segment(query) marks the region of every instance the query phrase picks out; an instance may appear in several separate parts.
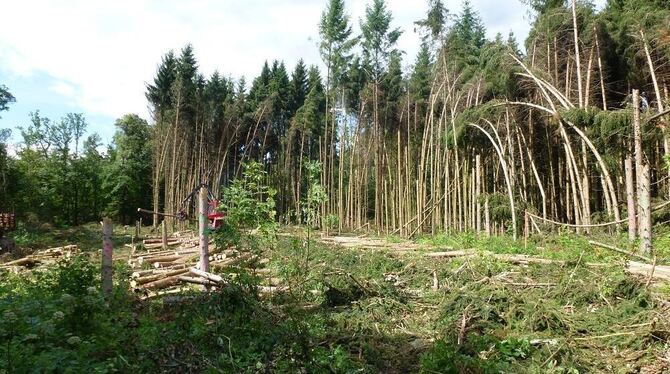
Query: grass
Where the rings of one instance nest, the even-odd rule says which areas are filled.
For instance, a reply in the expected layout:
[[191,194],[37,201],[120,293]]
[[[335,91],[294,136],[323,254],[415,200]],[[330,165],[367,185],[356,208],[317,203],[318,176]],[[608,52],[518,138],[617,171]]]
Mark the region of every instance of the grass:
[[[61,372],[70,367],[72,372],[223,372],[446,373],[568,373],[587,372],[628,373],[668,369],[665,358],[670,337],[669,318],[657,299],[668,287],[647,287],[646,280],[624,275],[619,254],[592,248],[584,238],[568,234],[532,239],[527,245],[504,238],[484,239],[469,234],[419,239],[430,250],[471,248],[499,253],[520,253],[565,260],[567,265],[512,265],[487,256],[445,259],[427,258],[422,251],[397,252],[381,249],[334,248],[293,236],[281,236],[275,248],[261,250],[270,261],[267,266],[290,290],[260,298],[246,290],[258,280],[210,294],[192,294],[192,298],[173,303],[158,301],[138,302],[126,290],[127,269],[118,265],[115,298],[106,306],[97,289],[97,271],[90,273],[85,262],[64,264],[43,274],[15,275],[0,278],[0,315],[8,313],[21,323],[0,323],[0,337],[10,344],[0,344],[0,372],[20,371],[18,357],[33,358],[42,372]],[[96,250],[100,231],[95,224],[37,237],[30,242],[46,246],[68,244],[73,237],[84,250]],[[664,259],[667,249],[658,247],[670,240],[667,234],[659,233],[655,244]],[[625,237],[596,237],[618,245],[625,244]],[[73,306],[89,305],[88,313],[78,314]],[[587,267],[586,262],[606,263],[605,267]],[[440,289],[433,289],[433,271],[439,280]],[[53,320],[55,311],[64,311],[63,319]],[[63,322],[76,318],[82,323],[76,325]],[[119,236],[119,244],[128,239]]]

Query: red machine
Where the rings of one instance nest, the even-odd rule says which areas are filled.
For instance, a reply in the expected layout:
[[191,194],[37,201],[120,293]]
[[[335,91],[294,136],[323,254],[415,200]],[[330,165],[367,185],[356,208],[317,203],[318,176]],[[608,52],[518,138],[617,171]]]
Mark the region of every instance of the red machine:
[[188,216],[186,212],[186,207],[197,193],[204,187],[208,192],[208,212],[207,216],[210,223],[210,227],[215,229],[221,226],[223,222],[223,218],[225,217],[225,212],[219,211],[218,207],[219,203],[217,199],[215,199],[208,185],[204,184],[200,184],[184,199],[182,203],[182,207],[177,214],[177,218],[181,221],[187,220]]
[[208,202],[209,207],[208,218],[210,222],[210,226],[215,229],[221,226],[223,222],[225,216],[225,212],[218,211],[218,200],[213,199]]

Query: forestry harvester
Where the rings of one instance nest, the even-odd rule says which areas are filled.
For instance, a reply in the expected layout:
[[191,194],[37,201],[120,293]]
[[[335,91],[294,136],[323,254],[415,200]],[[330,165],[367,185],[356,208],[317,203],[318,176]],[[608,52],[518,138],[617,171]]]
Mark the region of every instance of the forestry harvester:
[[137,208],[138,212],[152,214],[167,217],[175,217],[179,222],[190,221],[198,221],[189,217],[187,211],[190,204],[194,197],[197,199],[197,196],[201,188],[205,188],[208,193],[207,201],[208,207],[207,217],[211,228],[219,228],[222,224],[226,213],[219,211],[218,206],[219,202],[214,197],[209,187],[205,184],[201,184],[194,189],[182,202],[180,209],[176,214],[172,214],[152,211],[147,209]]
[[210,223],[211,228],[219,228],[223,222],[223,218],[225,217],[225,213],[218,210],[219,201],[215,198],[208,185],[203,183],[196,187],[182,202],[182,206],[176,216],[177,220],[184,221],[188,219],[188,214],[186,213],[186,209],[192,200],[197,197],[201,188],[205,188],[208,193],[208,212],[207,216]]

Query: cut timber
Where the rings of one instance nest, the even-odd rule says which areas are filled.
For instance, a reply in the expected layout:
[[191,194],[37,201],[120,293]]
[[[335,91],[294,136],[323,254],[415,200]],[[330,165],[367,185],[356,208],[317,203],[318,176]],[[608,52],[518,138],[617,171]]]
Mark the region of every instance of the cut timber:
[[153,282],[165,278],[183,274],[188,272],[188,269],[180,269],[169,272],[150,275],[133,279],[130,283],[131,287],[135,288],[141,285]]
[[151,257],[145,258],[141,257],[138,259],[138,263],[141,264],[146,262],[152,264],[156,262],[170,262],[178,260],[182,258],[182,256],[178,255],[169,255],[165,256],[161,256]]
[[[143,246],[147,249],[153,249],[164,248],[162,242],[158,242],[160,243],[150,244],[146,244]],[[167,246],[172,246],[176,245],[181,244],[181,241],[177,240],[175,241],[169,241],[167,242]]]
[[148,270],[136,271],[131,274],[131,278],[134,279],[134,278],[138,278],[149,275],[154,274],[154,270],[150,269]]
[[34,266],[41,263],[41,261],[40,260],[29,257],[24,257],[26,258],[23,258],[12,261],[2,264],[3,267],[20,266]]
[[168,277],[148,283],[147,283],[143,286],[148,289],[160,289],[170,287],[175,285],[179,283],[179,275],[175,275],[175,276]]
[[179,259],[172,261],[176,264],[185,264],[190,262],[197,258],[199,254],[196,252],[193,253],[189,253],[182,256],[181,255]]
[[193,274],[209,280],[216,283],[225,283],[225,281],[221,276],[207,272],[201,270],[196,268],[190,268],[190,272]]
[[202,285],[207,286],[214,286],[219,284],[220,283],[213,282],[207,279],[199,278],[184,276],[179,276],[179,280],[183,282]]
[[161,269],[170,268],[176,265],[182,265],[175,262],[167,261],[165,262],[155,262],[151,265],[156,269]]
[[160,250],[162,251],[147,252],[137,253],[131,256],[132,259],[147,258],[155,256],[169,255],[173,254],[177,254],[176,251],[172,250],[168,250],[164,251]]

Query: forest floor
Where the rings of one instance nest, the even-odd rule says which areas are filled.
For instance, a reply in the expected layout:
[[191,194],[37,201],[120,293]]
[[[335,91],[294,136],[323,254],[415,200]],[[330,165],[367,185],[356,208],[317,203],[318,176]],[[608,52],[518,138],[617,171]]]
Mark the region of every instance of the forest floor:
[[[618,253],[589,246],[587,238],[569,234],[533,238],[526,244],[505,238],[485,239],[470,235],[424,237],[412,242],[393,237],[311,235],[314,240],[307,242],[304,228],[283,228],[274,250],[260,250],[270,276],[215,293],[196,292],[176,303],[160,299],[140,302],[123,290],[128,272],[121,263],[117,264],[118,288],[112,311],[104,309],[90,317],[105,322],[93,331],[66,332],[79,337],[89,346],[53,343],[27,352],[34,336],[46,335],[31,324],[10,334],[0,328],[0,335],[17,345],[0,352],[0,357],[32,356],[53,361],[53,356],[41,357],[47,352],[82,369],[159,372],[315,372],[454,373],[543,372],[662,373],[670,370],[670,289],[667,284],[624,273],[625,258]],[[32,319],[44,309],[30,310],[28,298],[42,301],[49,313],[62,308],[63,269],[51,289],[34,288],[36,282],[18,274],[0,279],[0,313],[24,314]],[[93,224],[45,238],[36,233],[33,247],[81,243],[85,250],[93,250],[100,239],[99,227]],[[284,286],[284,291],[257,296],[246,286],[271,280]],[[669,234],[660,234],[656,242],[658,265],[669,263]],[[557,261],[544,263],[508,260],[519,254]],[[601,234],[597,239],[620,245],[624,239]],[[11,372],[12,365],[0,361],[0,372]],[[129,236],[117,235],[118,245],[130,241]],[[450,257],[430,255],[446,251]],[[31,243],[24,233],[23,246]]]

